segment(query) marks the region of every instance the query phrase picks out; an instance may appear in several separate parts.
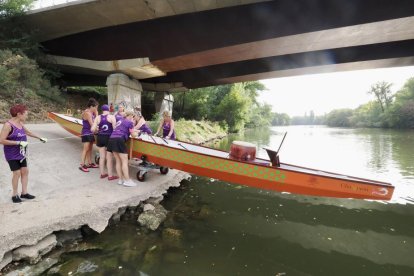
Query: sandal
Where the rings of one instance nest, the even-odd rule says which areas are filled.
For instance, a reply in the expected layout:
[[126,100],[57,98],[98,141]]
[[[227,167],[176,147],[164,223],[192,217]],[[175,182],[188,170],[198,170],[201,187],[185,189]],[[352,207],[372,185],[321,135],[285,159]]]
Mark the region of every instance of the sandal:
[[89,170],[87,166],[85,165],[80,164],[82,165],[78,168],[82,171],[85,172],[89,172]]

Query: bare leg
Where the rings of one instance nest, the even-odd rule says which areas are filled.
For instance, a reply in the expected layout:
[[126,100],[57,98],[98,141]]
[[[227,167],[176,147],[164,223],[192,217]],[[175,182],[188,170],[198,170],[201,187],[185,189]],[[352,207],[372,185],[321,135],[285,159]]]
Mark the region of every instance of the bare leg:
[[18,183],[21,176],[21,170],[15,170],[17,171],[13,171],[12,182],[12,186],[13,192],[12,196],[16,196],[18,193]]
[[109,176],[113,176],[113,154],[110,152],[106,152],[107,169],[108,174]]
[[129,176],[128,158],[128,154],[120,153],[120,157],[122,166],[122,172],[125,180],[129,180],[130,179]]
[[92,162],[92,152],[93,144],[94,143],[90,142],[89,141],[88,146],[86,157],[86,160],[88,163],[89,164],[93,163]]
[[105,169],[106,153],[106,147],[99,147],[99,155],[100,153],[99,166],[101,175],[104,175],[105,173]]
[[85,161],[89,146],[89,143],[88,142],[84,142],[83,144],[83,148],[81,156],[81,163],[82,165],[85,164]]
[[22,190],[22,194],[27,194],[28,178],[29,171],[27,167],[23,167],[19,170],[21,171],[21,176]]
[[115,156],[116,166],[116,171],[120,179],[123,180],[123,177],[121,167],[121,161],[120,154],[116,152],[113,152],[114,158]]

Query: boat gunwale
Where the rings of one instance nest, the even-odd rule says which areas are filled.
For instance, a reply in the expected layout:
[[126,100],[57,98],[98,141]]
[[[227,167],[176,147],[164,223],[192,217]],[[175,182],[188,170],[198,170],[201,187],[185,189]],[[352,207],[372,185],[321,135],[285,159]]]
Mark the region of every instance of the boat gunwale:
[[[362,178],[341,174],[320,170],[294,165],[283,163],[280,164],[290,166],[294,168],[303,169],[315,172],[314,173],[310,172],[296,170],[292,169],[252,163],[240,160],[230,159],[198,152],[193,153],[204,156],[217,158],[228,161],[233,161],[239,163],[262,167],[271,169],[275,170],[279,170],[321,177],[352,182],[364,185],[372,185],[394,189],[395,187],[390,183],[373,180]],[[142,140],[144,139],[130,137],[130,139],[150,144],[155,145],[186,152],[189,152],[189,150],[173,147],[164,144],[160,144],[148,141]],[[205,146],[195,144],[178,140],[174,140],[177,142],[187,144],[192,146],[205,148],[211,150],[219,151],[225,153],[229,153],[223,150],[210,148]],[[69,117],[69,116],[52,112],[49,112],[62,119],[76,124],[81,125],[78,121],[74,121],[69,120],[61,116]],[[262,160],[267,162],[271,161],[261,158],[255,158],[258,160]],[[333,176],[319,174],[318,172],[330,174]],[[339,177],[334,177],[336,176],[348,177],[346,179]],[[74,118],[74,120],[79,120],[75,118]]]

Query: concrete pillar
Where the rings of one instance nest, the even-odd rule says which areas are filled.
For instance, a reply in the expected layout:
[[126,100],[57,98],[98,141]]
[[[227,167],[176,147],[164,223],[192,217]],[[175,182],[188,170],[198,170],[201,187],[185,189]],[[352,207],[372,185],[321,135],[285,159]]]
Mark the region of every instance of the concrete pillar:
[[172,112],[173,108],[174,98],[171,93],[163,92],[156,92],[154,97],[155,105],[156,112],[162,113],[163,111],[168,110]]
[[120,104],[124,105],[126,110],[131,109],[137,108],[141,109],[141,94],[143,90],[140,82],[134,79],[131,79],[126,75],[119,73],[113,74],[107,77],[108,100],[108,104],[112,103],[115,108]]

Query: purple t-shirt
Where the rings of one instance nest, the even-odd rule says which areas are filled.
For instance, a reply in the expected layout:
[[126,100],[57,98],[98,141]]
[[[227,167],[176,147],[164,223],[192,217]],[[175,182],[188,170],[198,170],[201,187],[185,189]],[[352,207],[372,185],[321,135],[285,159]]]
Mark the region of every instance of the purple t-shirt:
[[[166,122],[164,122],[162,127],[163,129],[163,136],[164,138],[167,137],[171,129],[171,124]],[[175,138],[175,130],[173,130],[173,131],[170,138],[171,140],[175,140],[176,136]]]
[[117,122],[124,118],[121,114],[117,113],[115,115],[116,122]]
[[139,128],[140,131],[146,133],[150,135],[151,133],[152,135],[152,131],[149,126],[145,123]]
[[99,128],[98,134],[103,135],[111,135],[113,131],[113,128],[112,123],[109,122],[107,117],[109,116],[107,115],[100,115],[100,119]]
[[[88,120],[83,119],[82,121],[83,125],[81,133],[82,136],[87,135],[91,135],[93,134],[91,130],[91,126]],[[94,121],[95,117],[95,116],[92,112],[92,121]]]
[[[4,148],[4,154],[7,161],[12,160],[21,160],[25,158],[25,157],[20,151],[20,146],[18,145],[5,145]],[[9,121],[8,122],[12,128],[12,132],[8,135],[6,139],[12,141],[27,141],[27,137],[25,131],[23,127],[21,129],[14,125]]]
[[124,118],[116,123],[116,127],[113,131],[110,137],[111,138],[123,138],[125,141],[128,140],[130,133],[130,129],[133,129],[134,125],[133,122],[127,119]]

